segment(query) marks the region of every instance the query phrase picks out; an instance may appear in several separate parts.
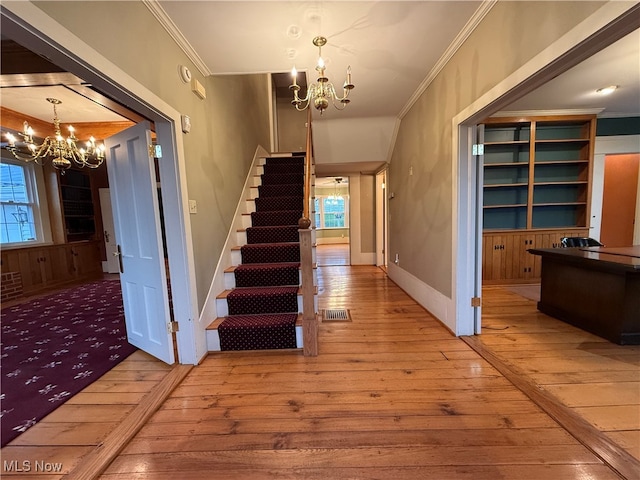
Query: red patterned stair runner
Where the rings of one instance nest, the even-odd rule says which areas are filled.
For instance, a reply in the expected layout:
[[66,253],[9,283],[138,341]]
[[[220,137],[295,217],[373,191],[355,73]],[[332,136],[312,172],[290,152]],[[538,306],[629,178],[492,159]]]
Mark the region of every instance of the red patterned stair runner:
[[242,264],[234,269],[236,286],[227,296],[229,314],[218,327],[221,350],[296,349],[295,326],[298,314],[298,301],[300,254],[299,246],[298,221],[302,217],[303,205],[304,157],[267,158],[260,184],[258,188],[259,195],[255,201],[256,211],[251,214],[252,227],[247,228],[247,244],[241,247]]

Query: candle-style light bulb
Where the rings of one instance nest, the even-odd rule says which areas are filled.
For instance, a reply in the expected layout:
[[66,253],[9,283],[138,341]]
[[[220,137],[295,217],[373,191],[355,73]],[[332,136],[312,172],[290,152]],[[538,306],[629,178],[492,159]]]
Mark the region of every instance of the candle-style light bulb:
[[297,86],[297,71],[295,67],[295,65],[292,69],[293,84],[295,86]]

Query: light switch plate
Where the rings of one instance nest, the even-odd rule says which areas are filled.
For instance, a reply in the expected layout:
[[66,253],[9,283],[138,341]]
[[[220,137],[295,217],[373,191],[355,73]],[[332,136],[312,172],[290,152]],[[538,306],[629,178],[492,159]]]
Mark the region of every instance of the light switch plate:
[[189,207],[189,213],[192,214],[196,214],[197,212],[197,205],[196,200],[190,200],[188,201]]
[[189,116],[187,115],[181,115],[181,122],[182,132],[186,134],[190,132],[191,128],[191,121]]

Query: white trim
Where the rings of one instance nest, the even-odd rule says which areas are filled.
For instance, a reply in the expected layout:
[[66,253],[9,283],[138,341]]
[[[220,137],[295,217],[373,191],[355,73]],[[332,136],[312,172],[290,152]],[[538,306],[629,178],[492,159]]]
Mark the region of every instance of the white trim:
[[[617,136],[600,136],[595,139],[591,204],[590,237],[600,240],[601,230],[605,157],[608,155],[629,154],[640,153],[640,135],[621,135]],[[639,178],[636,202],[636,211],[633,244],[640,244],[640,178]]]
[[566,109],[544,110],[530,110],[512,111],[506,110],[497,112],[491,115],[490,118],[511,117],[519,117],[542,116],[576,115],[599,115],[605,108],[592,108],[590,109]]
[[497,0],[483,0],[481,4],[473,15],[454,39],[441,57],[415,91],[398,115],[401,120],[405,116],[441,71],[488,13],[497,2]]
[[[454,116],[452,120],[452,177],[454,181],[452,192],[452,284],[454,331],[460,335],[473,331],[474,320],[473,309],[464,307],[466,294],[474,289],[475,275],[469,271],[468,262],[470,258],[476,259],[474,241],[469,241],[471,235],[482,236],[481,225],[475,233],[468,231],[477,207],[477,198],[473,194],[476,190],[477,186],[468,182],[468,177],[459,177],[459,172],[468,171],[473,162],[470,152],[459,151],[460,136],[467,134],[472,125],[502,108],[533,88],[533,84],[539,85],[555,75],[560,67],[557,60],[564,56],[563,68],[570,68],[570,61],[586,53],[582,51],[572,50],[590,40],[585,49],[603,48],[615,40],[610,32],[619,28],[610,24],[630,10],[628,3],[611,1],[606,4],[495,86]],[[606,28],[608,36],[594,35]],[[625,22],[629,23],[628,17],[624,17]],[[465,201],[464,205],[459,198]]]
[[212,75],[212,73],[193,47],[175,24],[167,14],[161,5],[155,0],[142,0],[142,2],[149,9],[169,35],[173,38],[176,43],[193,63],[202,75],[206,77]]
[[451,331],[456,334],[455,318],[453,314],[455,311],[454,307],[450,299],[435,289],[392,262],[388,262],[387,272],[390,279],[395,283],[411,297]]

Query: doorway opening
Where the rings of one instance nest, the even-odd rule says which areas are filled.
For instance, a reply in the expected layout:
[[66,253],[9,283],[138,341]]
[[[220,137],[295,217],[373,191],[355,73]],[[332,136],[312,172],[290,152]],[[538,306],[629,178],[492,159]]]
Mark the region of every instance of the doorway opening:
[[334,177],[317,177],[315,184],[314,221],[316,236],[316,253],[318,266],[350,265],[350,213],[349,178],[340,176]]
[[[175,125],[180,125],[180,113],[159,99],[155,95],[77,39],[70,43],[71,35],[50,18],[42,16],[40,10],[28,3],[14,6],[11,11],[3,8],[1,12],[3,34],[35,53],[45,57],[65,71],[70,72],[90,83],[95,91],[132,110],[139,113],[140,117],[149,119],[155,125],[156,143],[162,148],[163,156],[158,168],[162,186],[162,200],[165,223],[176,226],[166,233],[166,246],[172,281],[172,299],[176,320],[183,325],[176,337],[180,363],[195,364],[206,354],[206,342],[204,328],[200,329],[197,320],[199,316],[193,291],[195,280],[193,261],[188,252],[189,238],[188,218],[184,213],[182,206],[185,202],[180,180],[184,167],[184,158],[179,144]],[[84,59],[73,52],[85,52]],[[101,64],[103,68],[94,68],[95,63]],[[159,229],[155,234],[161,236]],[[162,258],[163,269],[166,264]]]

